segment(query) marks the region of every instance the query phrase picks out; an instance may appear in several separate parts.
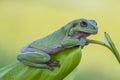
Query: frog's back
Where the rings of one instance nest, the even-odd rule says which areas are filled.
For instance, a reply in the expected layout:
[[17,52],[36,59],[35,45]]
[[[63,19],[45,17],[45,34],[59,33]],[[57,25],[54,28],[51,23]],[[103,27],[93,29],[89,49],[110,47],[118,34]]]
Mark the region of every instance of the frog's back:
[[62,27],[61,29],[60,29],[45,37],[41,39],[39,39],[31,43],[30,46],[31,46],[38,49],[42,49],[47,48],[53,45],[58,44],[62,41],[65,36],[66,33],[65,32]]

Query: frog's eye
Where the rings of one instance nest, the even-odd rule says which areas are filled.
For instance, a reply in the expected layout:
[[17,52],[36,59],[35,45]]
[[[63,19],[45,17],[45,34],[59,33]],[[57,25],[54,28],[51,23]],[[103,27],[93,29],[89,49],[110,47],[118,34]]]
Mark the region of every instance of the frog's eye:
[[80,22],[80,26],[83,27],[87,27],[88,25],[87,21],[84,20]]

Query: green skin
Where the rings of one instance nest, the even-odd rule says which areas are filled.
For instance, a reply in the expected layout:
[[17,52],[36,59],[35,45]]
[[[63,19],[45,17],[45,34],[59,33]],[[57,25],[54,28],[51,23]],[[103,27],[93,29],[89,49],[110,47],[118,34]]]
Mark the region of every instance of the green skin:
[[39,39],[26,46],[21,50],[21,54],[18,55],[17,59],[23,63],[23,64],[34,67],[39,68],[41,68],[53,70],[53,66],[59,67],[60,66],[59,61],[52,61],[51,59],[51,55],[54,54],[59,53],[57,52],[63,51],[68,48],[72,48],[77,46],[81,46],[82,48],[89,43],[89,40],[85,38],[91,34],[96,34],[98,31],[97,22],[96,24],[95,20],[78,19],[77,19],[75,20],[74,20],[64,26],[58,30],[47,36],[41,39]]

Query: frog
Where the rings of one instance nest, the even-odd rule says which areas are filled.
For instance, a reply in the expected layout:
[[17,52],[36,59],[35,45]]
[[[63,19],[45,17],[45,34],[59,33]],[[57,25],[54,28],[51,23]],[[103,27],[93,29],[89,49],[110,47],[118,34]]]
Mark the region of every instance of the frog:
[[53,67],[59,67],[61,66],[59,61],[57,60],[52,60],[51,56],[55,54],[59,54],[60,51],[63,51],[70,48],[81,47],[83,50],[83,47],[89,44],[89,39],[87,39],[88,36],[93,35],[98,33],[97,21],[96,23],[96,21],[92,19],[79,18],[74,20],[73,20],[68,23],[67,24],[63,26],[59,29],[52,33],[42,38],[38,39],[34,41],[22,48],[20,53],[17,57],[18,60],[25,65],[36,68],[45,69],[54,70]]

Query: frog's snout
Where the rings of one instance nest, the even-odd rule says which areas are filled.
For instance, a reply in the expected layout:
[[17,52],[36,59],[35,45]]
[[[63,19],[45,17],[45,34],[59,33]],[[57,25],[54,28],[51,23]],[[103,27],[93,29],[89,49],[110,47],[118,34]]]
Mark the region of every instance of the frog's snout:
[[94,27],[95,31],[93,34],[97,34],[98,33],[98,29],[97,22],[94,20],[88,20],[89,23]]
[[89,20],[88,22],[96,29],[98,29],[97,24],[98,23],[94,20]]

